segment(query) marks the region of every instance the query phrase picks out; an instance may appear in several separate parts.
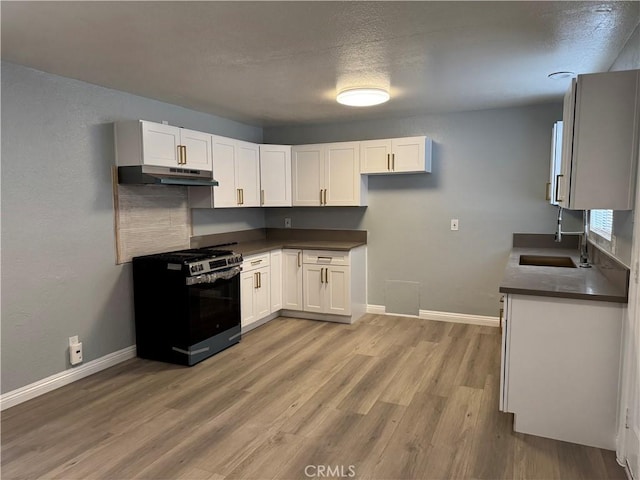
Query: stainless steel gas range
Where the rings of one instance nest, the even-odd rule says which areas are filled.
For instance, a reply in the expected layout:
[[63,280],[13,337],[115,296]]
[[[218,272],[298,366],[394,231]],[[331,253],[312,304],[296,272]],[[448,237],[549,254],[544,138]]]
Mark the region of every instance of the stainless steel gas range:
[[239,342],[241,338],[240,309],[240,276],[242,256],[231,251],[212,248],[199,248],[137,257],[133,258],[134,297],[137,355],[143,358],[187,365],[193,365]]

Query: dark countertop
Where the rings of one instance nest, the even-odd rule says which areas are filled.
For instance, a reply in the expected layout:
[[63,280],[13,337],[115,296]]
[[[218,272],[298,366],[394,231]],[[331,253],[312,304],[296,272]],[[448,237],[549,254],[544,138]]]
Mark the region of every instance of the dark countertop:
[[366,242],[351,241],[301,240],[282,240],[271,239],[267,240],[261,240],[244,242],[240,242],[232,247],[234,252],[243,254],[245,256],[267,252],[271,250],[283,248],[311,250],[323,250],[348,251],[352,249],[366,244]]
[[595,265],[590,268],[574,268],[519,265],[520,255],[568,256],[572,258],[575,264],[579,266],[579,251],[565,248],[512,248],[510,256],[499,291],[505,293],[602,301],[628,303],[627,279],[629,270],[621,269],[613,269],[605,265]]

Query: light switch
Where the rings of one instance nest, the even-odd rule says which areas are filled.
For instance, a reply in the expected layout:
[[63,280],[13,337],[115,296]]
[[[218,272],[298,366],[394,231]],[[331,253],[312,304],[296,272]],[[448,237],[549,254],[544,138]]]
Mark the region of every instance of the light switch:
[[451,230],[454,231],[458,231],[459,227],[459,220],[457,219],[451,219]]

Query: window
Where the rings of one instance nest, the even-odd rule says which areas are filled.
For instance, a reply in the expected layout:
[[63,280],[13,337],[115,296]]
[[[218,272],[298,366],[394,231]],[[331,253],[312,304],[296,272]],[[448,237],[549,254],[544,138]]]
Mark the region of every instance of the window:
[[611,241],[612,236],[613,210],[591,210],[590,215],[590,231],[600,236],[609,241]]

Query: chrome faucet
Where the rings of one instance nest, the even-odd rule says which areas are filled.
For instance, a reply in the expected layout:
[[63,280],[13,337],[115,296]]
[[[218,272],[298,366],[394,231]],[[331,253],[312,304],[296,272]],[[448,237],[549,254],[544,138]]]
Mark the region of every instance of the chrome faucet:
[[591,266],[588,260],[587,245],[587,237],[589,230],[589,215],[587,210],[583,211],[583,231],[570,232],[562,231],[562,219],[563,207],[558,207],[557,227],[555,235],[555,242],[562,242],[562,234],[576,235],[580,235],[580,262],[579,266],[582,268],[590,268]]

